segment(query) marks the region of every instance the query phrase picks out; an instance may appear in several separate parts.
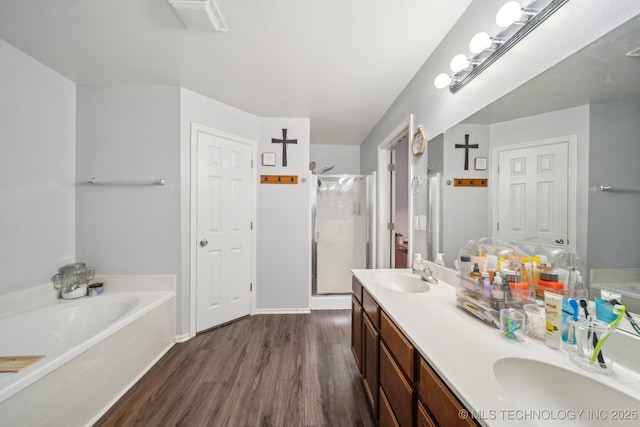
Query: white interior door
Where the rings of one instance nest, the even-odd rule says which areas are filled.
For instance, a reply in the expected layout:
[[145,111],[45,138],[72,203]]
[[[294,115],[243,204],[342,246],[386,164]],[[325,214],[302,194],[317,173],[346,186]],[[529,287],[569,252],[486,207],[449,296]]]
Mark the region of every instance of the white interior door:
[[559,243],[568,243],[569,235],[568,215],[569,209],[569,142],[565,140],[555,140],[527,146],[501,149],[498,153],[498,190],[496,236],[506,242],[536,237]]
[[197,221],[196,300],[196,330],[201,331],[249,314],[251,305],[250,290],[252,275],[252,207],[253,200],[252,171],[253,147],[249,144],[243,143],[221,136],[199,131],[197,135]]

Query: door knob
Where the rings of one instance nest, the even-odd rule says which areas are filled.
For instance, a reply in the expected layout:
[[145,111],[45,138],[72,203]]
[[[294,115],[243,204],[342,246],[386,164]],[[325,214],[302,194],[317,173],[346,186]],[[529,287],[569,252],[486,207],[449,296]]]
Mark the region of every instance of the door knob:
[[557,239],[556,238],[555,243],[560,244],[564,244],[564,240],[562,239]]
[[200,246],[203,247],[207,245],[208,245],[208,241],[206,239],[202,239],[200,242]]

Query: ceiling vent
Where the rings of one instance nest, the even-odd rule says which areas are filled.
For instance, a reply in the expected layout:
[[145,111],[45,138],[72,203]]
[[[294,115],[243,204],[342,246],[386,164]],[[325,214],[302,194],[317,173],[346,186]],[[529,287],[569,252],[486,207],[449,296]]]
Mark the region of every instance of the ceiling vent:
[[227,28],[221,13],[214,0],[167,0],[169,4],[173,7],[187,29],[193,31],[221,31],[226,32]]
[[640,47],[639,47],[627,53],[626,52],[626,56],[633,57],[640,57]]

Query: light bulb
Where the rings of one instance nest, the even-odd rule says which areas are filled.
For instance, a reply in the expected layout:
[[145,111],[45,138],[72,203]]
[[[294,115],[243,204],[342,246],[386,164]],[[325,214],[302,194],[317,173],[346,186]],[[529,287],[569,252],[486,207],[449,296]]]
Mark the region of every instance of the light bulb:
[[445,73],[440,73],[434,80],[434,86],[438,89],[442,89],[450,85],[450,84],[452,80],[450,76]]
[[510,1],[502,6],[498,12],[496,16],[496,24],[500,27],[505,27],[521,19],[524,13],[523,9],[517,1]]
[[492,40],[488,33],[484,32],[480,32],[473,36],[469,44],[469,49],[472,53],[477,54],[492,46]]
[[459,54],[455,56],[454,56],[451,61],[450,63],[450,67],[453,72],[456,73],[463,70],[463,69],[467,68],[470,63],[469,59],[463,54]]

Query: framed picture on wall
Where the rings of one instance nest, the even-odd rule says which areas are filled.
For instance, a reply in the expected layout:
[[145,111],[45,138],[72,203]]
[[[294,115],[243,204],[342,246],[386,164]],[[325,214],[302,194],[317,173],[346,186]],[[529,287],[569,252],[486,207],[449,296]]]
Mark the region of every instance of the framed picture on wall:
[[264,152],[266,153],[262,153],[262,165],[265,166],[275,166],[276,164],[276,154],[271,152]]
[[487,158],[485,157],[476,157],[474,160],[474,169],[477,170],[486,170],[487,168]]

